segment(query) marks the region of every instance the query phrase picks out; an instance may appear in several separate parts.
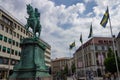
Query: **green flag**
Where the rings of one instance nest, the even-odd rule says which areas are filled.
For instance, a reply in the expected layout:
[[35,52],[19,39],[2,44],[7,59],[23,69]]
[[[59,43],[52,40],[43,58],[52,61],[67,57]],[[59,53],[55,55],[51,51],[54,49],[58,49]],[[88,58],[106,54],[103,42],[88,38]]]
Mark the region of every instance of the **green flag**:
[[80,42],[83,43],[82,38],[82,33],[80,36]]
[[71,48],[75,47],[75,40],[74,42],[70,44],[69,49],[73,49]]
[[92,29],[92,23],[90,27],[90,32],[88,38],[92,37],[93,34]]
[[106,11],[107,12],[105,12],[103,17],[100,23],[102,27],[103,26],[105,28],[109,18],[109,13],[108,6]]

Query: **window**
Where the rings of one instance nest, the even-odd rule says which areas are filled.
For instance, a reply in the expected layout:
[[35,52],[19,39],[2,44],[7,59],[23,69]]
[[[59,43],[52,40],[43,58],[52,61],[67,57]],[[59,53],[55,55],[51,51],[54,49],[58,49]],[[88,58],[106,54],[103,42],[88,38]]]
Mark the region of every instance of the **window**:
[[17,55],[17,53],[19,52],[15,51],[15,55]]
[[8,59],[7,58],[3,58],[3,62],[4,64],[8,64]]
[[19,38],[19,34],[17,32],[17,38]]
[[0,40],[2,40],[3,36],[3,35],[0,34]]
[[105,48],[106,47],[102,46],[102,50],[105,50]]
[[97,41],[101,44],[103,44],[103,41],[101,40]]
[[12,48],[12,54],[14,54],[14,50]]
[[16,37],[16,32],[14,32],[14,37]]
[[1,52],[1,47],[2,47],[0,44],[0,50]]
[[13,40],[13,45],[15,45],[15,40]]
[[108,44],[108,41],[106,40],[103,42],[106,44]]
[[5,27],[5,30],[8,34],[8,27]]
[[18,47],[18,42],[16,42],[16,46]]
[[24,33],[25,35],[25,31],[24,29]]
[[4,63],[3,62],[3,58],[1,56],[0,58],[0,64]]
[[18,26],[18,30],[20,30],[20,26]]
[[4,41],[7,42],[7,38],[8,37],[4,36]]
[[16,23],[15,24],[14,22],[13,27],[16,28]]
[[8,42],[10,45],[12,41],[9,37]]
[[95,50],[98,50],[98,48],[99,47],[95,46]]
[[21,29],[21,33],[23,31],[22,27]]
[[9,32],[12,36],[12,30],[10,28]]
[[10,48],[7,48],[7,53],[10,53]]
[[3,62],[3,58],[1,56],[0,58],[0,64],[4,63]]
[[6,52],[6,47],[4,45],[2,51],[5,52]]
[[12,21],[3,15],[2,16],[2,20],[9,25],[12,25],[14,23]]
[[109,41],[110,44],[112,44],[112,41]]
[[4,29],[4,25],[1,24],[2,28],[3,31]]

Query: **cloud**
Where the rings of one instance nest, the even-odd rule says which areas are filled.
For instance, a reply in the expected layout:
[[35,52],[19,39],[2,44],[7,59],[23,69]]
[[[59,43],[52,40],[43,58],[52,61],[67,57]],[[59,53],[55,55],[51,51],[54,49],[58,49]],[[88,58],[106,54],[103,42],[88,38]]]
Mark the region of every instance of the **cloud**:
[[[114,34],[117,35],[120,29],[119,27],[120,23],[119,24],[120,18],[120,2],[116,0],[111,1],[107,0],[104,1],[100,0],[92,0],[92,1],[96,3],[98,5],[93,6],[93,12],[90,12],[86,14],[83,13],[86,11],[86,6],[84,3],[80,3],[74,4],[70,6],[62,5],[62,4],[58,6],[59,5],[55,5],[55,3],[49,0],[9,0],[2,0],[0,5],[2,6],[8,11],[22,22],[25,24],[26,22],[25,15],[26,17],[28,16],[26,12],[26,4],[30,4],[29,3],[35,8],[35,7],[38,8],[40,13],[41,13],[40,22],[42,26],[41,38],[49,44],[51,45],[51,52],[52,58],[68,56],[70,56],[69,45],[71,43],[74,41],[76,41],[76,49],[81,45],[79,40],[81,32],[83,35],[83,40],[85,43],[88,39],[89,29],[92,21],[94,37],[95,36],[110,36],[109,23],[108,23],[106,28],[104,28],[101,26],[100,25],[100,21],[106,9],[107,4],[109,4],[110,15]],[[75,51],[75,49],[74,48],[71,52],[72,55]],[[85,0],[87,4],[90,0]],[[90,17],[94,14],[94,16]]]

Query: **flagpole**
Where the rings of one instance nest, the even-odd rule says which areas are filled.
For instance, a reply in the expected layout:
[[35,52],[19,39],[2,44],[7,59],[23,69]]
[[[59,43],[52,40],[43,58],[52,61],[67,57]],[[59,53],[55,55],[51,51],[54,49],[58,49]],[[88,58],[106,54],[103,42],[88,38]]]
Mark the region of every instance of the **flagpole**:
[[[94,60],[93,58],[94,61],[93,62],[95,66],[96,69],[97,65],[96,63],[96,59],[95,55],[96,57],[95,52],[95,43],[94,39],[92,26],[92,22],[91,21],[90,32],[88,38],[92,37],[91,40],[93,37],[93,41],[92,39],[93,44],[92,44],[94,48],[93,50],[93,54]],[[99,77],[98,76],[97,70],[96,72],[97,76],[95,77]],[[93,22],[93,19],[92,20]]]
[[115,57],[115,61],[117,70],[119,80],[120,80],[120,76],[119,71],[117,58],[115,48],[115,44],[113,35],[111,23],[110,16],[109,17],[109,21],[111,34],[113,43],[113,48]]
[[[98,65],[97,67],[96,60],[96,55],[95,51],[96,53],[95,48],[95,43],[93,33],[92,31],[93,44],[94,50],[93,49],[94,57],[94,63],[96,67],[97,70]],[[98,73],[96,69],[96,77],[98,77]]]
[[83,66],[85,79],[86,80],[86,74],[85,63],[84,53],[83,46],[83,42],[81,42],[82,47],[82,51],[83,61]]
[[[95,51],[95,41],[94,40],[93,28],[92,28],[92,35],[91,35],[93,39],[93,47],[94,47],[93,53],[94,55],[93,55],[94,56],[94,64],[95,64],[95,66],[97,67],[97,64],[96,64],[96,53],[95,53],[96,51]],[[96,77],[98,77],[98,73],[97,70],[96,70]],[[91,26],[92,26],[92,23],[91,23]],[[97,68],[96,69],[97,69]]]
[[[77,49],[76,48],[76,43],[75,46],[75,53]],[[77,64],[78,64],[78,60],[75,60]],[[74,72],[76,72],[75,75],[77,74],[77,70]],[[75,59],[76,59],[76,58],[75,57]],[[76,66],[77,68],[77,65]]]
[[[69,49],[70,55],[70,63],[72,67],[71,60],[71,49]],[[72,69],[70,69],[70,75],[72,75]]]
[[[94,53],[94,63],[96,67],[97,67],[97,64],[96,64],[96,57],[95,57],[96,55],[95,55],[96,53],[95,52],[97,52],[95,51],[95,41],[94,41],[94,37],[92,36],[93,37],[93,47],[94,47],[94,51],[93,52]],[[96,77],[98,77],[98,73],[96,69]],[[97,69],[97,68],[96,68]]]

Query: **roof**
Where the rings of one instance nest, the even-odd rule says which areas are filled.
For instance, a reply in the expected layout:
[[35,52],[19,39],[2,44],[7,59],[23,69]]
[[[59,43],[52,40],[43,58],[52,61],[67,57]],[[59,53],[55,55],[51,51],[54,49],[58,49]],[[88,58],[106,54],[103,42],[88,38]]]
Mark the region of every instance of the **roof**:
[[[110,37],[93,37],[84,43],[77,49],[75,53],[82,49],[83,48],[94,43],[93,42],[95,43],[93,44],[98,44],[98,40],[112,40],[112,38]],[[95,41],[93,41],[93,40],[94,40]]]
[[[1,11],[7,15],[8,16],[12,18],[14,20],[20,25],[23,27],[25,25],[19,20],[6,10],[1,6],[0,7],[0,11]],[[10,15],[8,15],[8,14],[9,14]]]
[[63,57],[61,58],[57,58],[51,61],[59,61],[63,60],[67,60],[71,59],[67,57]]

